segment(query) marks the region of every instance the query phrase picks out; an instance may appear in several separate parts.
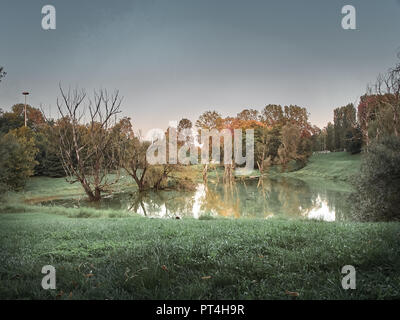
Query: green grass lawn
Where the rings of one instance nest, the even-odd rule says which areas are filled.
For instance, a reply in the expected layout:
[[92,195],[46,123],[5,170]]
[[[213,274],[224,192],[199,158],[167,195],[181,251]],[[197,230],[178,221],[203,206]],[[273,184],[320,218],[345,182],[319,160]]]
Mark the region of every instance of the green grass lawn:
[[[79,184],[70,185],[63,179],[35,178],[30,180],[24,192],[10,195],[6,203],[0,204],[0,298],[5,299],[293,299],[284,291],[299,292],[298,299],[400,299],[400,223],[321,222],[304,220],[262,219],[216,219],[204,220],[184,219],[180,220],[144,218],[126,211],[38,206],[34,204],[47,198],[83,194]],[[312,156],[308,166],[299,171],[285,174],[302,178],[325,178],[342,180],[358,170],[359,157],[341,153]],[[41,289],[41,268],[46,265],[54,265],[57,273],[57,290],[49,291]],[[343,290],[341,286],[341,267],[353,264],[357,273],[357,290]],[[117,186],[120,190],[135,190],[130,178],[124,177]]]
[[[230,219],[196,220],[192,219],[176,220],[151,219],[135,216],[124,218],[72,218],[62,215],[62,208],[56,214],[32,212],[26,212],[10,207],[0,215],[0,298],[5,299],[292,299],[285,294],[286,290],[299,293],[298,299],[400,299],[400,223],[328,223],[313,221]],[[45,265],[54,265],[57,273],[57,290],[49,291],[41,289],[41,268]],[[345,265],[353,265],[357,272],[357,289],[345,291],[341,286],[341,268]]]
[[355,174],[359,172],[361,161],[361,154],[353,155],[346,152],[332,152],[334,153],[322,154],[315,154],[311,156],[306,166],[298,171],[289,172],[282,174],[295,178],[318,178],[341,181],[351,181]]
[[[33,203],[49,200],[53,198],[72,197],[84,194],[84,190],[79,182],[71,184],[64,178],[36,177],[31,177],[28,181],[23,191],[17,193],[11,192],[8,196],[8,201],[17,200],[17,201],[26,200]],[[111,187],[114,192],[130,191],[134,191],[138,189],[133,179],[124,172],[121,172],[118,182]],[[108,178],[111,182],[116,176],[111,173]]]

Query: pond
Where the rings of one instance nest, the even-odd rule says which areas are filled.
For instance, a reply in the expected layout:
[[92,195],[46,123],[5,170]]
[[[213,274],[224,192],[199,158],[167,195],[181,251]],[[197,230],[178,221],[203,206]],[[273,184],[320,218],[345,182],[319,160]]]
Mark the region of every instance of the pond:
[[344,220],[349,216],[350,208],[347,199],[351,191],[348,185],[318,180],[310,181],[281,177],[277,178],[268,178],[243,180],[237,181],[231,185],[226,185],[212,181],[207,184],[199,183],[194,191],[178,191],[174,190],[152,191],[140,193],[121,193],[106,197],[100,203],[90,203],[83,197],[70,199],[58,199],[41,203],[45,205],[58,205],[68,207],[93,207],[99,209],[111,209],[126,210],[150,217],[166,218],[187,217],[201,218],[208,217],[253,218],[261,218],[266,219],[272,217],[318,219],[326,221]]

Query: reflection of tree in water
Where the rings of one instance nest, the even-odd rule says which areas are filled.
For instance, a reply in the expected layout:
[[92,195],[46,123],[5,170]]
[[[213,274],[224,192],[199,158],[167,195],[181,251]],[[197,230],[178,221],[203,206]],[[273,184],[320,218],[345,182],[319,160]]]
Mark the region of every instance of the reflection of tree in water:
[[175,215],[191,215],[194,202],[194,197],[195,191],[174,192],[172,191],[168,193],[169,197],[165,204],[168,210],[175,213]]
[[335,212],[336,218],[338,220],[344,220],[348,217],[349,213],[349,207],[350,207],[348,198],[349,194],[345,192],[331,191],[333,190],[326,189],[325,192],[325,200],[330,210]]
[[341,218],[346,210],[346,206],[343,195],[335,191],[330,191],[320,184],[315,187],[302,180],[290,178],[266,178],[256,180],[252,179],[248,180],[244,180],[236,183],[233,189],[228,189],[223,185],[218,185],[208,188],[212,190],[207,193],[206,202],[203,206],[206,211],[213,211],[224,216],[239,217],[268,217],[276,215],[280,215],[292,217],[306,217],[309,212],[316,212],[320,214],[327,208],[323,207],[329,204],[329,214],[335,216],[335,210],[338,210],[337,218]]
[[343,219],[348,207],[345,200],[346,194],[325,187],[323,183],[308,183],[302,180],[290,178],[266,178],[242,180],[232,184],[215,183],[199,184],[196,191],[150,191],[135,194],[131,201],[131,210],[149,216],[167,217],[186,216],[216,215],[235,218],[244,217],[260,217],[264,218],[272,216],[307,217],[324,217],[324,212],[337,219]]
[[191,215],[194,198],[194,191],[148,191],[135,193],[131,199],[131,204],[129,210],[140,213],[146,216],[168,217],[172,218],[177,216],[186,215]]
[[281,205],[281,212],[289,216],[299,216],[303,212],[308,210],[315,206],[315,202],[318,194],[313,194],[310,189],[308,184],[301,180],[287,179],[281,179],[274,182],[277,195],[277,197]]
[[237,218],[241,216],[240,205],[240,200],[238,195],[237,184],[235,183],[230,183],[226,184],[217,184],[214,186],[209,185],[205,187],[205,191],[204,200],[201,206],[201,211],[207,214],[217,214],[226,217],[233,217]]
[[[305,208],[305,210],[302,210],[302,215],[309,218],[313,218],[322,219],[327,221],[342,220],[346,219],[347,215],[349,211],[348,196],[348,192],[343,191],[343,192],[331,189],[327,187],[325,181],[313,181],[313,183],[309,184],[310,193],[309,197],[312,201],[313,204],[312,207]],[[335,186],[336,189],[339,186]]]
[[349,217],[349,203],[347,199],[350,194],[349,186],[320,180],[303,181],[298,179],[277,177],[271,177],[260,179],[243,179],[231,184],[215,183],[211,181],[206,185],[200,183],[195,191],[178,191],[174,190],[150,191],[132,194],[123,193],[104,198],[101,202],[94,204],[88,202],[85,198],[63,199],[57,199],[41,204],[48,205],[60,205],[68,207],[93,207],[97,209],[126,209],[146,216],[175,218],[177,216],[183,217],[187,216],[196,218],[202,215],[216,215],[235,218],[242,217],[251,217],[266,218],[272,216],[301,217],[329,220],[344,220]]
[[266,217],[278,214],[282,214],[294,216],[299,216],[301,212],[300,208],[305,209],[312,206],[314,202],[310,198],[310,192],[305,183],[300,186],[284,180],[280,181],[269,179],[263,179],[257,180],[251,179],[238,182],[232,185],[228,184],[219,184],[208,187],[202,209],[205,213],[216,213],[222,216],[231,217]]
[[256,181],[248,181],[249,185],[248,192],[243,192],[244,203],[242,205],[244,210],[249,216],[268,217],[276,215],[295,216],[300,216],[302,210],[313,206],[313,200],[310,196],[310,190],[307,184],[302,181],[282,178],[278,179],[268,178],[261,178]]
[[131,200],[130,201],[131,204],[129,206],[127,211],[140,212],[139,208],[141,208],[142,211],[144,216],[147,216],[147,211],[145,207],[144,202],[145,192],[138,192],[133,195]]

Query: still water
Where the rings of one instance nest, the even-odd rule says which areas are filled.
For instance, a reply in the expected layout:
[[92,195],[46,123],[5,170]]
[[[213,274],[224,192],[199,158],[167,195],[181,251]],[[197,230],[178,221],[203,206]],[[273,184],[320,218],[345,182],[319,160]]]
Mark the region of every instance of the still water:
[[206,185],[200,182],[193,191],[176,191],[172,190],[152,191],[141,193],[127,193],[115,194],[105,198],[99,203],[94,204],[89,202],[84,198],[64,199],[53,200],[42,204],[47,205],[61,205],[67,207],[94,207],[100,209],[112,209],[127,210],[149,217],[169,218],[182,217],[191,217],[198,218],[202,216],[241,218],[261,218],[266,219],[272,217],[318,219],[326,221],[345,220],[351,211],[347,199],[350,194],[349,186],[323,181],[305,181],[297,179],[281,178],[268,178],[237,181],[232,185],[210,182]]

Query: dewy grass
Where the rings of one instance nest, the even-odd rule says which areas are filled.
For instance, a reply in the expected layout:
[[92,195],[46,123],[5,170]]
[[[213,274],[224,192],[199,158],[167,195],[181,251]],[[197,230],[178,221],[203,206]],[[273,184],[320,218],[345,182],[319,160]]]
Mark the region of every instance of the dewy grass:
[[[398,223],[328,223],[315,221],[215,219],[202,221],[191,219],[176,220],[150,219],[136,216],[114,219],[72,219],[62,215],[34,212],[20,212],[14,215],[9,207],[9,213],[0,214],[0,276],[1,280],[0,295],[2,299],[217,299],[291,299],[285,294],[285,290],[299,293],[299,299],[389,299],[400,298],[400,277],[398,271],[400,267],[400,228]],[[346,290],[341,287],[341,268],[345,265],[353,265],[357,272],[357,290]],[[57,290],[43,290],[41,286],[41,270],[44,265],[53,265],[56,269]]]
[[[190,219],[156,219],[144,218],[127,211],[56,207],[33,205],[23,201],[73,193],[82,194],[79,185],[69,185],[62,179],[35,178],[30,181],[24,195],[11,195],[6,203],[0,204],[0,298],[5,299],[292,299],[285,291],[298,292],[298,299],[400,299],[400,223],[381,223],[325,222],[304,220],[270,219],[210,219],[206,216],[200,220]],[[324,174],[333,178],[336,169],[329,169],[329,159],[342,156],[342,168],[346,167],[345,172],[350,174],[357,165],[357,159],[340,153],[313,157],[310,164],[313,169],[306,175],[313,177]],[[356,290],[344,290],[341,285],[342,276],[341,270],[346,264],[356,267]],[[44,265],[53,265],[56,269],[56,290],[43,290],[41,284],[43,275],[41,271]],[[121,189],[132,190],[128,182],[120,185]]]
[[[79,182],[71,184],[64,178],[35,177],[31,177],[28,181],[23,191],[13,196],[19,196],[32,201],[33,202],[40,202],[41,200],[45,201],[48,197],[70,197],[84,194],[84,190]],[[118,183],[112,186],[112,192],[120,192],[129,190],[134,192],[137,188],[132,178],[130,177],[122,170],[122,171],[119,177]],[[108,179],[112,180],[115,178],[115,174],[110,174]]]
[[118,210],[111,210],[113,209],[105,210],[99,210],[92,208],[85,207],[75,208],[67,208],[59,206],[44,206],[24,204],[19,204],[7,203],[0,206],[0,214],[3,213],[46,213],[58,215],[62,215],[71,218],[118,218],[127,217],[138,216],[137,214],[128,211]]

